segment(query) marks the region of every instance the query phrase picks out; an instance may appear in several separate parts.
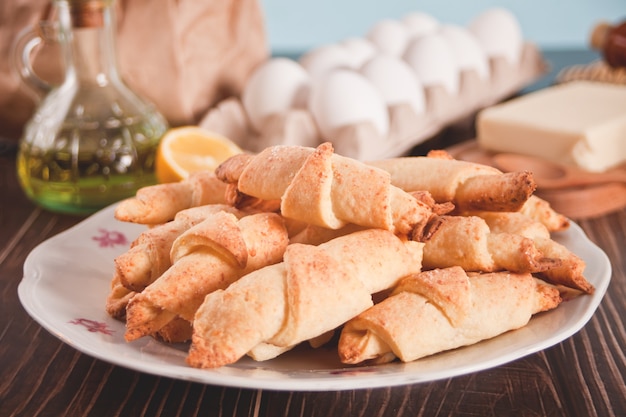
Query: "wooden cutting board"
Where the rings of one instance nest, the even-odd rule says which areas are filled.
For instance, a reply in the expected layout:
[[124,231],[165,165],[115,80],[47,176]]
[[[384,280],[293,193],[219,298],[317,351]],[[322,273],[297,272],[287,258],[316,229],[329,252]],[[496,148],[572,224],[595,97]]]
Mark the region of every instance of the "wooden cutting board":
[[[601,184],[573,187],[567,187],[552,189],[543,189],[539,186],[534,194],[548,201],[555,210],[573,219],[580,219],[598,217],[626,207],[626,184],[622,182],[606,182]],[[457,159],[480,163],[500,168],[494,161],[495,153],[480,148],[475,140],[470,140],[451,147],[447,149],[450,154]],[[625,166],[616,169],[626,171]],[[588,175],[595,176],[594,172]]]

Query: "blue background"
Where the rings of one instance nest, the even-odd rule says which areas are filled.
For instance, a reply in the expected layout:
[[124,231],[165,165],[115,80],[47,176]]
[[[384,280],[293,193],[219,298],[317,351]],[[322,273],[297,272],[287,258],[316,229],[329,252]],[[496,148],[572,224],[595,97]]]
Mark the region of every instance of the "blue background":
[[590,33],[595,24],[602,20],[614,23],[626,18],[626,0],[576,0],[572,1],[556,0],[513,0],[496,2],[485,0],[433,0],[421,1],[399,0],[260,0],[265,14],[266,30],[273,53],[300,53],[316,46],[340,41],[349,37],[364,36],[372,25],[384,18],[398,19],[411,11],[421,11],[430,14],[442,23],[466,25],[476,16],[489,8],[497,6],[509,9],[518,19],[525,39],[545,49],[578,49],[587,47]]

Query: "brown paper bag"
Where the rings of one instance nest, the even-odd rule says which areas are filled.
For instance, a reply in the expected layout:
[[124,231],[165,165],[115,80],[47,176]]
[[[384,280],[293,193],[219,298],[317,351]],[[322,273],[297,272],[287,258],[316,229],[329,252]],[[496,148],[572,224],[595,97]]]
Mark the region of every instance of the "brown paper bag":
[[34,109],[34,98],[15,70],[12,54],[12,46],[18,34],[24,29],[32,26],[44,17],[49,0],[16,0],[0,2],[0,138],[18,139],[23,125]]
[[[119,68],[122,76],[131,89],[156,105],[172,126],[197,123],[214,104],[226,97],[239,95],[253,68],[269,56],[262,11],[259,2],[252,0],[162,0],[157,2],[148,0],[117,0],[117,43]],[[36,104],[32,94],[17,74],[11,58],[12,45],[20,32],[43,19],[50,18],[50,0],[13,0],[0,2],[0,109],[0,137],[18,139],[24,124],[31,115]],[[43,47],[35,60],[35,69],[41,77],[50,80],[62,79],[58,62],[53,63],[52,52]]]

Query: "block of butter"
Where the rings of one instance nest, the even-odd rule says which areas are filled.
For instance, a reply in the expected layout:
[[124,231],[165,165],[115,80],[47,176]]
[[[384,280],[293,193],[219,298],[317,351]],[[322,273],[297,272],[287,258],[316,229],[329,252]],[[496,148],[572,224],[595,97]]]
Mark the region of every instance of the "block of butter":
[[620,164],[626,160],[626,86],[596,82],[582,81],[575,81],[542,89],[485,109],[478,114],[476,126],[478,143],[481,148],[492,151],[517,153],[539,157],[556,162],[575,166],[591,172],[601,172]]

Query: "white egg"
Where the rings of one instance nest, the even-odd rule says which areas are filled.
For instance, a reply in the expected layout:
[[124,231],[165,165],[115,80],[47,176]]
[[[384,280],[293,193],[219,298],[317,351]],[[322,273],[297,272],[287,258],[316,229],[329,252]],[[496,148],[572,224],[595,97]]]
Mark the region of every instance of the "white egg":
[[324,140],[331,140],[334,133],[340,128],[364,122],[371,122],[381,136],[386,137],[389,127],[389,116],[384,101],[374,86],[362,75],[352,70],[339,69],[330,72],[312,84],[309,102],[309,108],[317,123]]
[[293,108],[305,108],[307,104],[310,85],[310,78],[307,72],[296,62],[288,58],[276,57],[268,60],[256,69],[249,79],[242,94],[242,103],[250,121],[253,127],[260,131],[264,119],[270,115],[284,113]]
[[409,38],[409,32],[406,26],[399,21],[391,19],[383,19],[374,25],[367,34],[367,37],[381,52],[396,56],[401,56],[406,48]]
[[364,38],[354,37],[343,40],[340,44],[347,51],[351,63],[349,68],[357,69],[370,59],[377,54],[377,50],[373,43]]
[[422,114],[425,110],[425,100],[423,88],[415,73],[409,65],[401,59],[395,56],[384,54],[375,57],[369,61],[361,68],[360,72],[377,88],[388,107],[403,104],[408,104],[412,107],[416,114]]
[[303,55],[298,61],[306,71],[307,70],[312,78],[318,78],[322,76],[327,72],[339,68],[353,68],[353,58],[344,46],[337,44],[329,44],[312,49]]
[[431,15],[423,12],[410,12],[401,19],[407,29],[409,34],[409,38],[415,38],[434,33],[438,28],[440,24],[438,20]]
[[511,63],[515,65],[520,61],[523,42],[523,37],[520,25],[517,19],[509,10],[501,8],[492,8],[480,14],[468,25],[468,29],[473,33],[484,50],[488,57],[504,56]]
[[488,79],[490,71],[488,57],[472,33],[463,27],[455,25],[446,24],[441,26],[439,32],[449,44],[455,57],[458,66],[460,70],[473,70],[483,79]]
[[417,77],[425,87],[429,87],[439,85],[443,86],[449,93],[453,95],[457,94],[459,87],[459,70],[450,47],[442,35],[436,33],[432,33],[418,38],[412,41],[407,48],[403,58],[413,69],[416,73]]

